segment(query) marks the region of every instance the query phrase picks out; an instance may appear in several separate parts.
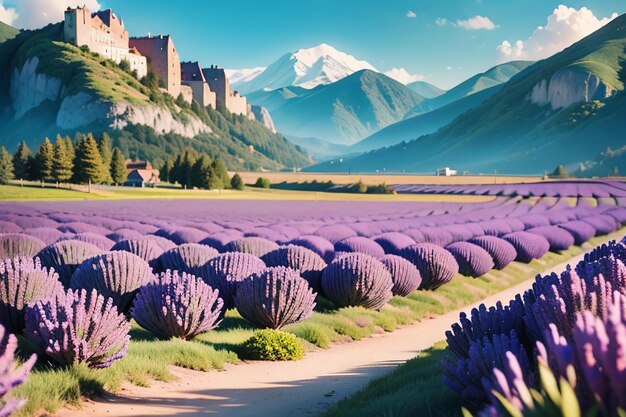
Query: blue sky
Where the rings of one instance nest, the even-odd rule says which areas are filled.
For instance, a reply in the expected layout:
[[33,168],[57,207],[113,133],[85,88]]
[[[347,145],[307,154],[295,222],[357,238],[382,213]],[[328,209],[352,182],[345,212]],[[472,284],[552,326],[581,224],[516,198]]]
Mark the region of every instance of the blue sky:
[[[170,33],[184,60],[200,60],[203,65],[217,64],[227,68],[246,68],[267,65],[285,53],[325,42],[368,62],[382,70],[400,66],[442,87],[447,88],[478,72],[505,60],[496,48],[504,41],[528,40],[538,25],[545,25],[548,17],[560,3],[576,9],[586,6],[599,18],[626,11],[626,0],[567,1],[531,0],[275,0],[269,1],[247,0],[226,1],[206,0],[201,1],[141,0],[99,0],[101,7],[114,9],[125,21],[131,35]],[[488,18],[495,27],[490,30],[467,30],[458,22],[477,16]],[[0,6],[14,6],[20,13],[20,5],[41,0],[0,0]]]

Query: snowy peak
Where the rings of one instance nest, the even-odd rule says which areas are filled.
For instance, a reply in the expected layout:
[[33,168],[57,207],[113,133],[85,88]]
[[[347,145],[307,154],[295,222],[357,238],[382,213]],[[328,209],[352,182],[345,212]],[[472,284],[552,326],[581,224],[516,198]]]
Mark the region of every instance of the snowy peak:
[[237,83],[248,82],[255,78],[264,71],[265,71],[266,67],[258,67],[254,68],[235,70],[226,70],[226,75],[228,78],[230,83],[236,85]]
[[365,61],[359,60],[353,56],[340,51],[327,44],[321,44],[312,48],[299,50],[295,52],[284,55],[261,72],[251,77],[240,78],[236,81],[231,80],[235,87],[244,94],[259,90],[271,90],[288,86],[298,86],[309,89],[338,81],[358,71],[366,69],[377,71],[372,65]]

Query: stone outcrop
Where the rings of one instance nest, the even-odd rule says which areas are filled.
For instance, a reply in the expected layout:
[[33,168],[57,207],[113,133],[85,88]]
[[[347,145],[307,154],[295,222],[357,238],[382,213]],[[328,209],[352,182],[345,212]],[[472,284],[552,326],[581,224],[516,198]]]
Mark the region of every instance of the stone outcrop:
[[26,113],[42,104],[46,100],[53,101],[58,101],[63,94],[65,89],[61,80],[42,73],[37,72],[39,61],[38,57],[33,57],[25,62],[21,69],[15,68],[11,75],[10,86],[10,94],[15,115],[16,120],[20,118]]
[[267,129],[274,133],[278,133],[277,132],[274,122],[268,109],[264,107],[256,105],[251,105],[250,111],[248,113],[249,118],[252,120],[256,120],[263,124]]
[[563,68],[555,73],[548,82],[544,79],[534,86],[529,96],[530,101],[536,104],[543,106],[550,105],[553,110],[565,108],[577,103],[595,100],[602,100],[608,98],[614,93],[614,89],[595,74],[570,68]]
[[122,129],[130,124],[144,125],[152,128],[159,133],[175,133],[185,137],[194,137],[199,134],[212,131],[198,118],[192,114],[181,114],[166,108],[148,102],[137,105],[126,103],[109,103],[85,91],[70,95],[66,95],[66,88],[59,79],[37,72],[39,60],[36,56],[27,61],[21,69],[15,69],[12,74],[10,85],[11,98],[16,120],[22,117],[31,110],[36,108],[46,100],[60,104],[56,117],[56,127],[62,130],[75,130],[97,123],[105,123],[113,129]]

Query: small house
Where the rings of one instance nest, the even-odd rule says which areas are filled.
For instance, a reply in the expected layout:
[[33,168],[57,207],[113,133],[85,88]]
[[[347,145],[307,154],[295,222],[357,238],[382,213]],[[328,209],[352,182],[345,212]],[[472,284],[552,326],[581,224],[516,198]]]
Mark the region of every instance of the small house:
[[446,168],[437,169],[435,175],[438,176],[447,176],[445,177],[453,176],[457,176],[457,170],[452,169],[448,167],[444,167]]

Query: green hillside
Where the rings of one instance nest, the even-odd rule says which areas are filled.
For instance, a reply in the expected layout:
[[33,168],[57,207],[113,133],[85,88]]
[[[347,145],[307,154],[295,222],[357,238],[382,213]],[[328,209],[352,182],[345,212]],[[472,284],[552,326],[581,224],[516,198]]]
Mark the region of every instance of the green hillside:
[[15,28],[0,21],[0,43],[4,42],[11,39],[15,38],[20,32],[19,30]]
[[[54,137],[57,133],[74,135],[77,131],[99,133],[107,130],[120,146],[141,157],[146,156],[156,162],[167,159],[170,155],[190,146],[223,158],[231,169],[277,169],[306,166],[312,161],[305,151],[287,141],[283,136],[272,133],[260,123],[228,114],[179,103],[167,94],[161,93],[157,86],[150,87],[148,83],[143,83],[111,61],[105,59],[101,56],[63,42],[62,24],[55,24],[36,31],[24,31],[14,38],[0,44],[0,143],[12,151],[21,140],[25,140],[34,148],[46,137]],[[171,114],[174,121],[186,124],[193,120],[200,121],[211,128],[212,133],[202,133],[193,138],[186,138],[179,135],[156,132],[149,127],[128,125],[120,131],[111,129],[109,119],[95,120],[70,131],[58,128],[57,118],[64,98],[83,92],[94,98],[91,106],[127,103],[137,108],[158,106]],[[22,116],[16,113],[14,101],[10,93],[11,75],[15,69],[21,70],[27,62],[32,62],[33,57],[38,59],[36,74],[45,76],[49,80],[60,80],[62,87],[60,94],[54,99],[47,98]]]
[[406,113],[425,99],[402,84],[384,75],[372,71],[364,70],[355,73],[335,83],[319,86],[311,90],[305,90],[291,87],[269,92],[259,92],[251,94],[250,102],[266,106],[270,109],[278,130],[290,136],[305,137],[315,137],[328,142],[345,145],[353,143],[386,126],[403,119]]
[[[403,144],[369,153],[347,161],[354,171],[372,171],[379,169],[399,171],[428,172],[442,166],[450,166],[462,170],[481,172],[534,173],[539,174],[559,164],[575,166],[591,159],[608,148],[618,149],[623,146],[626,127],[626,95],[623,84],[626,77],[626,15],[622,15],[601,29],[563,51],[550,58],[537,63],[507,83],[502,90],[480,106],[464,114],[434,134]],[[557,84],[558,98],[582,91],[594,80],[599,80],[604,90],[614,89],[611,96],[586,102],[582,100],[565,108],[554,108],[549,104],[535,104],[530,98],[537,87],[562,74],[568,75],[571,81]],[[332,164],[314,169],[333,169]]]

